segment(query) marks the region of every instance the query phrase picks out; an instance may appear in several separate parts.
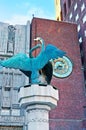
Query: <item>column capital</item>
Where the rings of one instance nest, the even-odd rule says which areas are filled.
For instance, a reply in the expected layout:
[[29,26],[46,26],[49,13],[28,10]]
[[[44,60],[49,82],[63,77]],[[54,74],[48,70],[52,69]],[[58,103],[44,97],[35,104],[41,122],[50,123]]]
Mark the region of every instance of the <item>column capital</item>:
[[55,108],[57,106],[57,102],[59,99],[58,89],[57,89],[50,85],[45,86],[41,85],[41,86],[37,84],[32,84],[31,86],[21,87],[19,91],[19,100],[20,106],[26,108],[28,107],[32,109],[32,107],[35,103],[35,107],[38,107],[39,104],[41,108],[42,106],[43,105],[50,108],[51,109]]

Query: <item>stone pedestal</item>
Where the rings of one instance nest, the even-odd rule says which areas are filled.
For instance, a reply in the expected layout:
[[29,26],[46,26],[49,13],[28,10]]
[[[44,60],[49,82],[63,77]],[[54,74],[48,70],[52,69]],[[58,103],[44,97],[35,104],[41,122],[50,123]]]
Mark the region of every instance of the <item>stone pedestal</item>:
[[57,106],[57,102],[59,99],[58,93],[58,89],[55,88],[50,85],[44,86],[40,86],[36,84],[33,85],[24,87],[22,87],[20,88],[19,93],[19,102],[21,107],[24,107],[28,114],[27,116],[28,118],[28,130],[49,130],[49,111]]

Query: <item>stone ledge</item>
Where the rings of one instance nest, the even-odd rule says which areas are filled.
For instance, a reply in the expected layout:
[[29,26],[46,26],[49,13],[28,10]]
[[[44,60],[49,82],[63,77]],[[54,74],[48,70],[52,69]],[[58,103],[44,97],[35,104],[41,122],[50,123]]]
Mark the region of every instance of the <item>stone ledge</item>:
[[27,86],[28,87],[21,87],[19,93],[19,100],[20,106],[25,107],[36,104],[45,105],[47,105],[51,107],[51,109],[56,107],[57,106],[57,102],[59,99],[58,89],[54,89],[53,86],[49,85],[45,86],[40,86],[37,84],[32,84],[31,87]]

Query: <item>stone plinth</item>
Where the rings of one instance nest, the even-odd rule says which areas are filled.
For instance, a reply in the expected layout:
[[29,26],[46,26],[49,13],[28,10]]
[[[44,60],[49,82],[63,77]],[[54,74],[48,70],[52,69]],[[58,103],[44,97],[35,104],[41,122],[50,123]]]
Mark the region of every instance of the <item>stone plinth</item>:
[[49,111],[57,106],[57,102],[59,99],[58,93],[58,89],[55,88],[50,85],[44,86],[40,86],[36,84],[33,85],[24,87],[22,87],[20,88],[19,93],[19,102],[21,107],[25,108],[28,114],[27,116],[28,118],[28,130],[49,130],[49,117],[48,113]]

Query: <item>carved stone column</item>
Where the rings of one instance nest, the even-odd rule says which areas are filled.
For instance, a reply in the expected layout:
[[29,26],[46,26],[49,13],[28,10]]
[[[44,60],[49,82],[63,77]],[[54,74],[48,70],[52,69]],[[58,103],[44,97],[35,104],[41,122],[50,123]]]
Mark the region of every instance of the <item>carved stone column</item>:
[[28,118],[28,130],[49,130],[49,111],[57,106],[57,101],[59,100],[58,91],[58,90],[50,85],[44,86],[40,86],[36,84],[33,85],[25,87],[21,87],[19,91],[19,102],[21,106],[25,108],[28,114],[27,116]]

